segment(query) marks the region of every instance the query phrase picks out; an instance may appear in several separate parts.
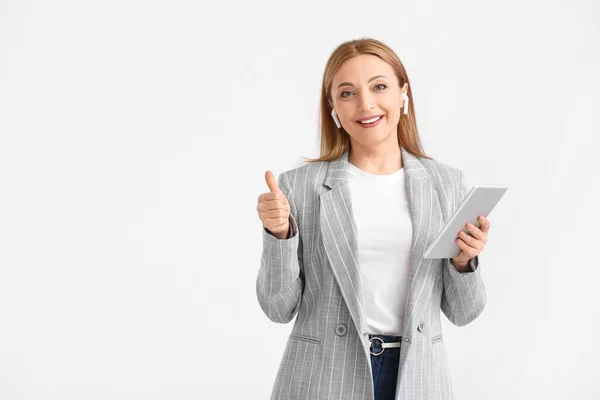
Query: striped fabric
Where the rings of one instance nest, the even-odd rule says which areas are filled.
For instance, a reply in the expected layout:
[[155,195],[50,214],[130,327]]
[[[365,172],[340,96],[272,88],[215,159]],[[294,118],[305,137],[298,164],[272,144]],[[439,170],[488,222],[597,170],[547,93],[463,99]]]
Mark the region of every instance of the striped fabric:
[[[268,318],[276,323],[287,323],[296,317],[283,354],[270,399],[317,399],[374,400],[368,334],[366,324],[364,295],[358,262],[357,243],[358,230],[352,212],[352,202],[348,185],[348,150],[335,161],[308,164],[280,173],[277,183],[288,199],[291,209],[290,220],[292,235],[287,239],[278,239],[263,227],[263,249],[256,284],[257,301]],[[396,398],[404,400],[454,399],[449,366],[441,330],[440,309],[454,325],[463,326],[474,320],[484,309],[487,297],[479,266],[479,256],[470,261],[472,272],[459,273],[448,259],[423,259],[423,253],[468,192],[460,169],[415,156],[401,147],[413,226],[410,284],[405,313]]]

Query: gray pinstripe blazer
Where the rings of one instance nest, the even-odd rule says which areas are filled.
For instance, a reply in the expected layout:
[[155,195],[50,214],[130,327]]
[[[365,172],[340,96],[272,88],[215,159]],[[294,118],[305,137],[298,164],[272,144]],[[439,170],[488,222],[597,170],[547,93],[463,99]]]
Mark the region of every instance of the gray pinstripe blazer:
[[[258,302],[269,319],[278,323],[287,323],[297,316],[285,348],[270,399],[316,399],[374,400],[368,333],[366,327],[365,303],[358,262],[357,245],[358,230],[352,212],[352,203],[348,183],[348,149],[338,160],[308,164],[280,173],[277,183],[290,202],[291,237],[279,240],[263,227],[263,248],[256,286]],[[413,226],[410,283],[407,301],[397,384],[396,399],[411,400],[454,399],[450,371],[441,330],[440,309],[454,325],[463,326],[474,320],[484,309],[487,297],[477,256],[469,262],[473,272],[459,273],[448,259],[424,259],[422,254],[467,194],[462,171],[439,162],[417,157],[401,147]]]

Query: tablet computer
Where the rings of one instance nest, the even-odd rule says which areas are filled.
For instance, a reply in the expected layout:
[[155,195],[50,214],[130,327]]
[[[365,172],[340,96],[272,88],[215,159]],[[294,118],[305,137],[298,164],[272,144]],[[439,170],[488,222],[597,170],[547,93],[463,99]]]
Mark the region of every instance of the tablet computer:
[[481,225],[477,219],[481,214],[486,218],[504,194],[508,187],[505,185],[493,185],[475,184],[471,189],[467,195],[433,242],[429,245],[424,254],[424,258],[428,259],[443,258],[453,258],[460,254],[461,249],[456,242],[460,229],[470,235],[466,227],[468,222],[478,227]]

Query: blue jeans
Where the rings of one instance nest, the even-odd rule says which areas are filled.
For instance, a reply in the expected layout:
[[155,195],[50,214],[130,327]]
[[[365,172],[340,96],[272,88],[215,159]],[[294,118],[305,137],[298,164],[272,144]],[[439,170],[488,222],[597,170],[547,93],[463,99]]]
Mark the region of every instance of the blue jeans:
[[[379,353],[383,350],[383,353],[376,355],[371,354],[371,363],[373,372],[374,390],[374,396],[375,400],[394,400],[395,396],[397,378],[399,367],[400,351],[402,347],[382,349],[380,340],[375,339],[371,341],[371,351],[374,353]],[[375,337],[379,337],[385,342],[395,342],[400,341],[401,336],[379,335],[373,335],[369,334],[369,338]]]

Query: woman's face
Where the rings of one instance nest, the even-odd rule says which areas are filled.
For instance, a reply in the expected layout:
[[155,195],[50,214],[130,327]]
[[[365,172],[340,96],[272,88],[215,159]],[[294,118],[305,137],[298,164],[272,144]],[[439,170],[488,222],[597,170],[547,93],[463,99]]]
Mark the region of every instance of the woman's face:
[[[337,71],[332,82],[331,93],[334,108],[344,129],[353,139],[367,146],[389,139],[390,135],[394,135],[394,141],[397,134],[397,126],[399,122],[402,102],[399,82],[391,66],[377,56],[369,55],[360,55],[345,61]],[[383,116],[373,125],[365,125],[358,121],[371,116]],[[402,88],[405,93],[409,87],[407,83]]]

